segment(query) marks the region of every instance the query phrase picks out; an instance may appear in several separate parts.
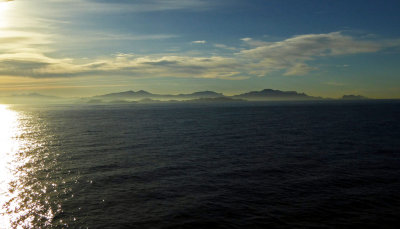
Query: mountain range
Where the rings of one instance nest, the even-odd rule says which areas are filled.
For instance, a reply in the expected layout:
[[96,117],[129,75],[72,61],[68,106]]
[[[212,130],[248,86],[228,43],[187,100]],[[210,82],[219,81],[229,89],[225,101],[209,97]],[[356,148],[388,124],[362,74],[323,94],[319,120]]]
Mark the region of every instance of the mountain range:
[[158,99],[190,99],[205,98],[209,98],[224,97],[223,93],[219,93],[211,91],[204,91],[196,92],[189,94],[180,94],[176,95],[166,94],[155,94],[142,90],[138,91],[127,91],[115,93],[106,94],[104,95],[95,96],[92,98],[99,99],[107,99],[105,100],[114,99],[141,99],[145,98]]
[[302,100],[319,99],[323,99],[320,97],[316,97],[310,96],[304,93],[299,93],[295,91],[284,91],[269,89],[265,89],[261,91],[253,91],[237,95],[231,96],[234,98],[239,98],[249,100]]
[[309,96],[304,93],[299,93],[295,91],[284,91],[269,89],[265,89],[261,91],[253,91],[241,94],[230,96],[226,96],[221,93],[219,93],[212,91],[202,91],[196,92],[189,94],[179,94],[175,95],[167,94],[154,94],[143,90],[137,91],[127,91],[123,92],[106,94],[92,97],[92,99],[99,99],[108,101],[111,100],[135,100],[147,98],[149,99],[172,100],[170,99],[177,100],[200,99],[213,98],[219,98],[221,97],[235,99],[248,100],[252,101],[257,100],[300,100],[323,99],[319,97],[315,97]]
[[[0,97],[0,103],[89,103],[93,104],[112,103],[120,104],[125,103],[146,103],[169,102],[179,102],[183,101],[190,102],[226,102],[249,101],[276,101],[289,100],[293,101],[300,100],[332,100],[328,98],[316,97],[294,91],[285,91],[269,89],[265,89],[260,91],[252,91],[240,94],[229,96],[213,91],[202,91],[186,94],[157,94],[142,90],[136,91],[126,91],[81,98],[65,98],[53,96],[48,96],[36,93],[26,94],[18,94],[5,97]],[[360,95],[345,95],[340,99],[345,100],[352,100],[369,99]]]

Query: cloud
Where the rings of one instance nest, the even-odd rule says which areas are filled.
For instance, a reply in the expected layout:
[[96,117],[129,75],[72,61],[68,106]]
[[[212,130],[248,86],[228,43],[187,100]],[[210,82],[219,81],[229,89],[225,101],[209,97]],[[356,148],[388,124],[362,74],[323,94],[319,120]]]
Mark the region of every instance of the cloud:
[[270,44],[269,43],[264,41],[256,40],[248,37],[246,38],[239,39],[243,41],[245,45],[247,45],[255,47],[266,45]]
[[67,1],[61,0],[51,0],[44,3],[49,5],[53,12],[53,14],[60,13],[64,16],[85,12],[98,13],[110,13],[133,12],[145,12],[168,11],[184,10],[191,11],[195,11],[208,10],[216,7],[219,5],[218,1],[200,0],[136,0],[134,1],[118,0],[109,1],[105,0],[71,0]]
[[81,45],[84,47],[88,47],[90,45],[98,45],[101,47],[105,45],[110,44],[110,42],[118,42],[141,41],[157,41],[162,40],[173,39],[179,37],[178,35],[168,34],[117,34],[107,33],[96,31],[87,31],[83,32],[70,34],[68,37],[59,35],[54,35],[53,38],[56,42],[56,43],[60,43],[67,44],[72,46]]
[[[225,79],[244,79],[255,76],[262,77],[276,71],[283,71],[284,76],[305,75],[311,71],[315,71],[319,68],[313,65],[313,61],[319,58],[328,58],[332,56],[337,56],[376,52],[397,45],[396,41],[362,40],[337,32],[325,34],[313,34],[301,35],[275,42],[264,42],[256,47],[250,46],[246,49],[235,49],[241,51],[225,56],[215,54],[211,56],[204,56],[184,54],[166,54],[140,55],[120,53],[110,56],[87,59],[61,58],[51,57],[41,45],[51,42],[45,37],[28,38],[27,34],[0,38],[0,49],[11,44],[18,44],[22,47],[15,46],[13,50],[2,49],[0,56],[0,76],[21,76],[39,78],[49,78],[83,76],[107,76],[156,77],[214,78]],[[217,43],[215,47],[226,48],[228,47]],[[196,41],[195,43],[203,44],[207,41]]]
[[282,41],[268,43],[252,49],[242,51],[241,54],[248,57],[255,58],[279,58],[303,60],[307,60],[316,56],[329,56],[353,54],[375,52],[381,49],[383,45],[370,41],[356,40],[349,36],[344,35],[339,32],[332,32],[334,33],[322,34],[312,34],[296,36]]
[[130,54],[119,54],[107,59],[98,59],[88,63],[76,63],[76,61],[69,59],[53,59],[42,55],[32,56],[22,54],[11,57],[4,57],[0,55],[0,75],[27,76],[38,78],[49,78],[81,76],[89,76],[108,75],[112,76],[119,75],[137,77],[178,77],[236,79],[243,78],[237,68],[238,64],[235,59],[220,57],[201,57],[179,56],[167,56],[163,57],[147,56],[138,56]]
[[178,37],[177,35],[169,34],[144,34],[140,35],[130,34],[112,34],[114,35],[106,34],[100,34],[100,36],[97,36],[99,40],[133,40],[131,41],[140,40],[160,40],[174,38]]
[[199,40],[197,41],[193,41],[190,43],[195,44],[203,44],[208,43],[204,40]]
[[253,41],[252,40],[252,38],[247,37],[245,38],[239,39],[245,42]]
[[205,78],[221,78],[225,79],[239,77],[239,73],[236,68],[237,64],[236,60],[231,58],[217,57],[201,57],[179,56],[151,57],[153,56],[139,56],[120,54],[113,59],[105,61],[106,64],[100,67],[94,69],[104,72],[112,73],[116,74],[121,73],[133,76],[146,77],[151,77],[155,76],[160,77],[182,77]]
[[225,49],[233,51],[237,50],[237,48],[228,46],[223,44],[214,44],[214,47],[218,48]]
[[287,69],[287,71],[283,74],[286,76],[304,75],[305,75],[311,71],[314,70],[318,69],[317,68],[308,66],[307,64],[302,63],[299,63]]
[[[287,69],[286,75],[303,75],[310,71],[316,69],[305,64],[305,62],[324,57],[345,55],[376,52],[383,49],[385,46],[384,42],[380,42],[367,40],[358,40],[350,36],[337,32],[325,34],[311,34],[295,36],[278,42],[268,42],[260,43],[257,47],[243,50],[238,53],[238,56],[252,60],[253,66],[257,69],[262,68],[258,75],[265,74],[267,68],[272,71],[277,70]],[[246,39],[247,42],[252,41],[251,39]]]

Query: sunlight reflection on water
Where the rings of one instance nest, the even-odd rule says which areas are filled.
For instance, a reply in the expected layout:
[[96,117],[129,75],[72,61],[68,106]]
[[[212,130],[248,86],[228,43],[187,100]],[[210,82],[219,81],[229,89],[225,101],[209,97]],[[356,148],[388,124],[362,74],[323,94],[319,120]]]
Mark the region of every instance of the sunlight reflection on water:
[[17,154],[22,147],[20,142],[17,137],[20,133],[19,125],[18,121],[19,117],[17,112],[10,110],[4,105],[0,105],[0,158],[1,156],[0,165],[0,200],[1,208],[0,223],[1,227],[6,228],[10,227],[10,221],[14,216],[6,213],[8,209],[4,207],[8,200],[12,198],[15,194],[10,193],[9,189],[9,185],[15,178],[13,171],[16,169],[17,165],[14,164]]
[[38,148],[40,144],[27,137],[28,132],[24,122],[26,119],[23,114],[13,110],[4,105],[0,105],[0,204],[1,208],[0,217],[0,228],[20,228],[33,227],[33,222],[40,218],[42,222],[44,218],[49,224],[54,214],[51,209],[47,208],[41,203],[37,197],[47,190],[43,189],[38,191],[34,189],[35,181],[32,176],[37,168],[34,165],[38,158],[29,153]]

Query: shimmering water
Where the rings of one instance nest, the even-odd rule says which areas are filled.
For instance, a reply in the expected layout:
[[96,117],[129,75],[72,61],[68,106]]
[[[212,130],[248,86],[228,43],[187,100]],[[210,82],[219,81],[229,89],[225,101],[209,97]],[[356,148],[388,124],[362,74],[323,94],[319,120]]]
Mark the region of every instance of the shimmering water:
[[400,103],[395,101],[378,102],[272,103],[247,103],[231,105],[206,105],[202,104],[99,106],[0,106],[0,180],[1,228],[17,227],[52,228],[203,228],[207,227],[226,228],[322,228],[345,228],[364,227],[395,228],[400,222]]

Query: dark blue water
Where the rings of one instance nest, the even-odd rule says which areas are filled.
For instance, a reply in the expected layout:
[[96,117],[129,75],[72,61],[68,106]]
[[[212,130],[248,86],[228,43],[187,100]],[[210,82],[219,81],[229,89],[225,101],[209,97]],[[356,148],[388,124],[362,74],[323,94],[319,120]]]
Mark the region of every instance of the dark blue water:
[[23,134],[19,134],[17,138],[31,143],[15,157],[15,161],[30,160],[21,164],[11,186],[19,192],[18,197],[8,201],[8,215],[14,215],[13,226],[24,225],[28,227],[113,228],[335,228],[373,227],[378,228],[395,228],[400,222],[400,103],[395,101],[380,102],[264,103],[225,105],[156,105],[11,107],[18,113]]

